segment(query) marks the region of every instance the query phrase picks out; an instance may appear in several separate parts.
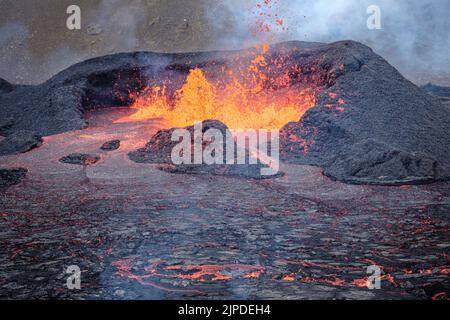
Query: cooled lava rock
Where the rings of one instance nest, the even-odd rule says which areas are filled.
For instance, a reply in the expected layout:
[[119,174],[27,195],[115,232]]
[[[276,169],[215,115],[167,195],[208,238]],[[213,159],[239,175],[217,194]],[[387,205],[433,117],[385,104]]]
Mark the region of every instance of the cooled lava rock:
[[431,94],[441,97],[449,98],[450,100],[450,87],[439,86],[430,83],[422,87],[422,89]]
[[14,90],[14,85],[11,84],[5,80],[0,78],[0,95],[4,93],[6,93],[10,92]]
[[[255,179],[265,179],[278,177],[282,174],[266,175],[261,175],[261,169],[268,167],[256,159],[256,164],[215,164],[211,165],[205,164],[188,164],[174,165],[172,159],[172,151],[179,141],[172,141],[172,135],[176,128],[164,130],[159,130],[144,147],[133,152],[129,153],[129,158],[138,163],[143,163],[164,164],[158,168],[163,171],[171,173],[190,174],[208,174],[226,176],[234,176]],[[227,134],[232,135],[228,128],[224,124],[219,121],[211,120],[202,121],[202,132],[203,134],[210,129],[218,129],[224,138],[224,142],[220,150],[215,150],[218,152],[223,152],[223,159],[227,159],[227,151],[225,139]],[[183,128],[190,132],[191,138],[191,163],[194,163],[194,126]],[[237,146],[233,139],[234,147],[233,159],[236,160],[237,152]],[[202,150],[212,143],[210,141],[202,141]],[[245,156],[249,159],[248,150]]]
[[450,107],[450,87],[439,86],[430,83],[426,85],[421,87],[424,90],[430,94],[431,94],[438,97],[441,101],[449,105]]
[[85,154],[75,153],[64,157],[59,160],[59,161],[63,163],[70,164],[86,166],[92,165],[96,163],[100,160],[100,157],[95,155]]
[[331,178],[350,183],[393,185],[423,183],[450,179],[450,109],[433,97],[402,77],[398,71],[367,47],[351,41],[345,41],[330,46],[322,54],[320,61],[323,68],[327,68],[334,77],[329,86],[318,95],[315,107],[307,111],[300,121],[288,124],[280,131],[281,160],[293,163],[314,165],[324,168],[324,173]]
[[[100,108],[129,105],[133,102],[129,92],[138,92],[151,85],[162,85],[168,81],[182,85],[192,68],[200,68],[208,74],[220,74],[224,67],[239,64],[248,65],[257,53],[252,49],[240,51],[206,52],[169,54],[163,53],[141,52],[115,54],[92,59],[76,64],[61,72],[42,84],[22,86],[5,84],[10,91],[3,94],[0,100],[0,119],[11,117],[14,121],[9,131],[25,129],[35,131],[43,136],[51,135],[84,128],[88,125],[84,116],[86,112]],[[342,46],[342,43],[327,44],[300,42],[290,42],[276,45],[267,53],[275,59],[286,52],[292,52],[287,63],[304,65],[302,73],[291,74],[292,83],[319,79],[320,84],[325,85],[332,82],[336,74],[335,70],[328,70],[327,65],[319,66],[323,53]],[[351,59],[353,53],[351,49],[338,53],[344,55],[340,60]],[[365,50],[365,46],[358,44],[356,50]]]
[[114,140],[106,142],[99,148],[104,151],[112,151],[116,150],[120,148],[121,141],[119,140]]
[[[172,141],[172,135],[177,128],[159,130],[150,140],[145,147],[137,150],[137,151],[129,153],[130,160],[140,163],[149,163],[172,164],[172,160],[171,158],[174,147],[179,144],[179,141]],[[208,120],[202,122],[202,133],[204,133],[210,129],[217,129],[225,136],[228,130],[228,128],[222,123],[218,121]],[[190,132],[191,136],[191,142],[193,145],[194,126],[184,128]],[[226,154],[224,148],[224,156]],[[204,144],[203,149],[204,147],[208,144]]]
[[30,131],[23,130],[19,130],[8,136],[0,142],[0,156],[24,153],[38,147],[42,144],[42,140],[41,136],[34,132]]
[[[342,41],[331,44],[291,42],[273,45],[267,54],[269,62],[280,56],[284,63],[302,66],[298,71],[288,73],[289,86],[313,84],[321,89],[316,98],[316,104],[297,122],[288,124],[281,131],[281,155],[283,160],[294,163],[320,166],[328,176],[335,179],[355,183],[392,184],[429,182],[450,179],[450,109],[439,100],[405,79],[396,69],[366,46],[353,41]],[[93,59],[74,65],[39,86],[10,86],[4,82],[0,102],[0,119],[14,119],[6,126],[8,134],[20,130],[33,130],[44,136],[82,128],[87,125],[83,114],[91,109],[132,104],[129,92],[138,92],[149,85],[161,85],[168,80],[181,86],[192,68],[200,68],[209,76],[219,75],[222,69],[240,63],[241,56],[246,56],[247,51],[240,51],[175,54],[162,54],[143,52],[117,54]],[[276,67],[268,64],[269,79],[287,76],[276,74]]]
[[439,164],[433,159],[425,154],[409,153],[371,140],[367,140],[355,144],[343,147],[339,152],[332,164],[325,169],[324,173],[329,176],[345,182],[359,184],[378,184],[397,185],[427,183],[432,182],[441,174]]
[[15,168],[13,169],[0,169],[0,190],[7,187],[18,184],[26,175],[28,171],[29,170],[22,168]]

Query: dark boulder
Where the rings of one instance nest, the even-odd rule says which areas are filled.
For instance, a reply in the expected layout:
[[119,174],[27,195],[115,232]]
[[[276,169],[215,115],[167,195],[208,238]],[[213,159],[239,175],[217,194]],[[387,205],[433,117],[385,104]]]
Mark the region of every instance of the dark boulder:
[[[174,128],[170,129],[159,130],[150,140],[145,147],[129,154],[130,159],[139,163],[149,163],[172,164],[171,156],[173,148],[180,142],[171,140],[173,133],[178,128]],[[224,137],[229,129],[224,124],[218,121],[207,120],[202,122],[202,133],[204,133],[210,129],[217,129],[222,132]],[[194,143],[193,136],[194,138],[194,126],[184,128],[188,130],[192,137],[191,143]],[[208,144],[207,143],[203,145],[204,149]],[[224,156],[226,156],[225,149],[224,150]]]
[[85,154],[75,153],[64,157],[59,160],[59,161],[63,163],[70,164],[86,166],[92,165],[96,163],[100,160],[100,157],[95,155]]
[[[149,140],[145,147],[130,153],[128,158],[138,163],[143,163],[164,164],[158,167],[160,170],[171,173],[186,174],[207,174],[239,177],[253,179],[263,179],[279,177],[280,173],[269,175],[262,175],[261,170],[268,167],[258,160],[255,160],[256,164],[250,164],[249,161],[245,164],[236,164],[237,146],[233,139],[234,151],[233,157],[235,164],[173,164],[172,159],[172,151],[179,141],[172,141],[172,135],[176,129],[174,129],[161,130]],[[225,138],[228,133],[231,137],[228,127],[219,121],[211,120],[202,121],[202,135],[210,129],[216,129],[221,133],[224,138],[224,143],[217,152],[223,152],[223,159],[227,159],[227,150]],[[183,128],[190,132],[192,149],[191,152],[191,163],[194,163],[193,149],[194,141],[194,126]],[[213,142],[202,140],[202,152]],[[249,155],[246,150],[246,156],[248,160]]]
[[24,153],[38,147],[42,144],[42,140],[41,136],[34,132],[30,131],[20,130],[21,131],[16,131],[12,134],[8,135],[4,140],[0,141],[0,156]]
[[120,148],[121,141],[119,140],[114,140],[106,142],[99,148],[104,151],[112,151],[116,150]]
[[0,190],[19,183],[26,175],[28,171],[27,169],[21,168],[16,168],[12,169],[0,169]]

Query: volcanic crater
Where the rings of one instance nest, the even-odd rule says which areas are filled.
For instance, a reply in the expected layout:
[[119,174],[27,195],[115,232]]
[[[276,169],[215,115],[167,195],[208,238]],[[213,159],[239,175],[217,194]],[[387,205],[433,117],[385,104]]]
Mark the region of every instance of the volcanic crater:
[[436,98],[428,94],[407,80],[383,59],[366,46],[351,40],[331,44],[288,42],[269,47],[263,46],[242,51],[177,54],[162,54],[143,52],[117,54],[90,60],[73,66],[39,86],[15,86],[2,80],[0,110],[1,117],[0,132],[7,136],[36,134],[45,136],[83,128],[88,125],[87,112],[109,107],[128,106],[136,112],[118,121],[138,121],[149,118],[165,118],[165,127],[188,127],[196,120],[220,120],[230,128],[249,129],[281,129],[281,157],[285,162],[320,166],[328,177],[349,183],[399,185],[447,180],[450,176],[450,139],[447,133],[450,123],[450,110]]

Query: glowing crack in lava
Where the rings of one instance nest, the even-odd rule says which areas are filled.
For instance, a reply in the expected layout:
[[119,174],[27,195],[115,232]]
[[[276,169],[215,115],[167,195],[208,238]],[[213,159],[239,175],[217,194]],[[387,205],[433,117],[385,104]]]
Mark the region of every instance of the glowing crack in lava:
[[258,279],[265,270],[263,266],[257,266],[238,264],[210,265],[167,265],[167,261],[159,260],[144,268],[145,275],[137,275],[132,272],[133,264],[132,259],[124,259],[113,262],[112,265],[117,268],[116,275],[123,278],[135,279],[140,285],[149,286],[165,291],[174,292],[184,292],[203,293],[197,290],[169,288],[161,286],[149,280],[153,278],[160,279],[169,279],[188,280],[194,282],[221,281],[228,281],[236,278],[253,279]]
[[240,61],[236,61],[237,66],[231,68],[221,67],[219,76],[214,71],[210,76],[217,79],[211,80],[206,71],[199,68],[192,68],[186,78],[183,85],[171,95],[169,85],[153,86],[146,87],[143,91],[130,94],[134,103],[130,106],[136,112],[128,117],[119,120],[119,122],[137,121],[154,118],[162,118],[167,121],[168,127],[185,127],[204,120],[218,120],[224,123],[231,129],[279,129],[289,122],[297,122],[306,111],[315,105],[318,88],[313,85],[307,86],[300,84],[301,71],[299,65],[290,65],[282,57],[274,58],[267,62],[265,54],[269,50],[267,45],[258,47],[259,53],[255,53],[249,62],[248,68]]

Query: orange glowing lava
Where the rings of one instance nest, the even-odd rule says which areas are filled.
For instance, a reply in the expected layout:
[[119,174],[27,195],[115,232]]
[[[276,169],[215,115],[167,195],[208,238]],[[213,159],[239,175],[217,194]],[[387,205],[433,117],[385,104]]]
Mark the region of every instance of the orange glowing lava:
[[[131,107],[136,111],[133,115],[119,121],[137,121],[154,118],[162,118],[166,120],[169,127],[183,127],[190,126],[197,122],[210,119],[222,121],[231,129],[280,129],[286,124],[293,121],[299,121],[302,115],[310,108],[315,105],[317,89],[312,86],[308,87],[299,84],[299,66],[287,65],[283,59],[268,59],[266,55],[269,49],[268,44],[257,47],[257,51],[248,61],[248,67],[241,61],[236,61],[237,66],[232,68],[222,68],[220,75],[212,72],[217,80],[211,80],[206,71],[199,68],[192,68],[180,89],[176,90],[174,95],[170,96],[167,85],[151,86],[138,93],[134,93],[132,97],[134,102]],[[292,79],[293,68],[297,73],[297,78]]]

